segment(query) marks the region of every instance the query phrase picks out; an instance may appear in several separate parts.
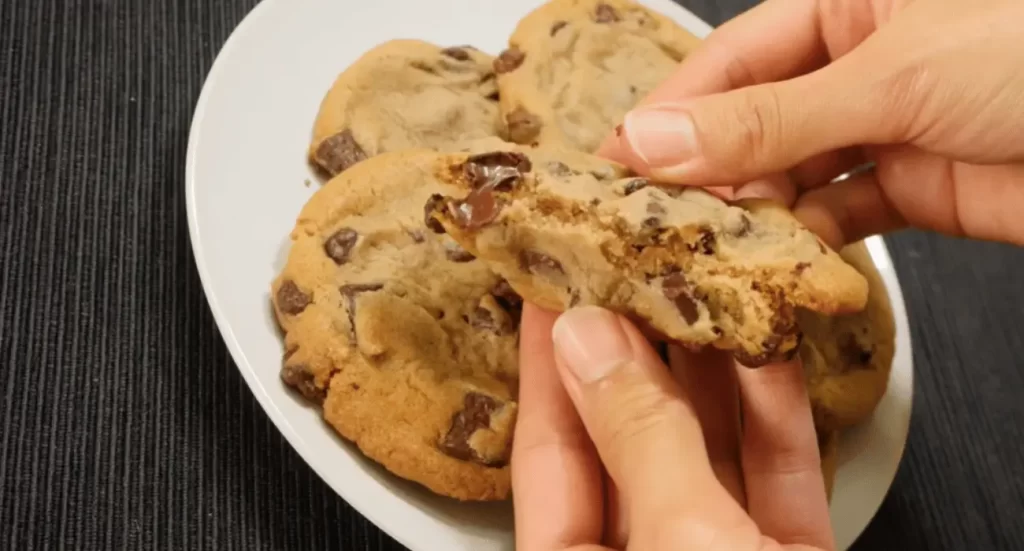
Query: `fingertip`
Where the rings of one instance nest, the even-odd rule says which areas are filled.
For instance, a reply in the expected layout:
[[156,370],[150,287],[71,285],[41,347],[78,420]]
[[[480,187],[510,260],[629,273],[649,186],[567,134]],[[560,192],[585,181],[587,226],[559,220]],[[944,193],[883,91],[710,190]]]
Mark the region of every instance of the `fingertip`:
[[834,250],[840,250],[848,241],[843,231],[843,225],[836,213],[819,203],[812,201],[808,202],[799,202],[794,208],[793,212],[798,221],[818,236],[829,247]]
[[621,164],[625,164],[625,157],[621,149],[619,142],[619,136],[621,133],[621,123],[614,131],[606,135],[594,153],[598,156]]
[[874,173],[865,173],[811,190],[800,196],[793,208],[794,216],[807,227],[816,233],[834,250],[872,235],[900,229],[907,225],[906,219],[889,202],[880,186]]
[[549,327],[553,325],[558,317],[559,313],[545,309],[529,301],[524,301],[522,313],[522,325],[533,326],[542,326]]
[[772,176],[752,181],[737,188],[734,199],[755,198],[764,199],[776,202],[787,207],[792,207],[796,200],[797,195],[796,186],[785,174],[777,174]]
[[600,541],[602,530],[602,510],[603,494],[600,463],[579,417],[562,384],[555,362],[551,331],[558,314],[524,302],[521,328],[519,409],[513,441],[511,468],[517,544],[527,549],[558,549]]
[[551,361],[552,351],[551,334],[552,328],[558,316],[557,313],[545,310],[534,304],[524,301],[520,325],[519,344],[521,370],[523,364],[530,364],[536,361]]

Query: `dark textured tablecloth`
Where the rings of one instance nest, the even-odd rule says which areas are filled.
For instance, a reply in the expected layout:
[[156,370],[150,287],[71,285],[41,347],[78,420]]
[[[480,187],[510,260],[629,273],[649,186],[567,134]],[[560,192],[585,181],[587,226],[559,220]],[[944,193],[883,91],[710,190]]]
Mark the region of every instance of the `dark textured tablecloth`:
[[[189,121],[204,78],[220,46],[256,0],[0,0],[0,548],[22,551],[47,549],[386,550],[402,549],[334,494],[285,442],[251,396],[222,343],[204,299],[190,251],[184,206],[184,162]],[[856,549],[1024,549],[1024,440],[1024,335],[1024,250],[908,232],[888,237],[909,306],[917,376],[911,434],[901,469],[886,501]],[[691,0],[682,3],[716,25],[748,7],[753,0]]]

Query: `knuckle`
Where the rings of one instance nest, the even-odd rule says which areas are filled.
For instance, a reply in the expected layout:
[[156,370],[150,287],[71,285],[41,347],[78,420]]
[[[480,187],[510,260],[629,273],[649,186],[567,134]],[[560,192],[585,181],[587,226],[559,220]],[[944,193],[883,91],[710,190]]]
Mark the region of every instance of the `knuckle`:
[[886,135],[879,137],[888,141],[912,141],[928,129],[922,124],[925,108],[937,87],[930,72],[920,65],[913,64],[892,71],[882,77],[880,82],[875,85],[876,92],[875,99],[878,103],[876,113],[885,118],[885,123],[875,126]]
[[732,161],[745,158],[755,164],[760,164],[761,160],[770,158],[774,144],[778,143],[783,133],[780,109],[780,100],[777,92],[772,85],[749,87],[742,90],[739,104],[732,112],[733,122],[729,126],[734,127],[732,139],[737,150],[728,153]]
[[676,521],[668,523],[660,523],[655,530],[651,549],[678,549],[683,548],[696,551],[751,551],[761,548],[762,539],[759,530],[746,514],[730,514],[724,517],[713,518],[698,514],[676,514],[671,517]]
[[607,441],[619,448],[625,443],[640,441],[647,438],[669,424],[675,404],[672,398],[651,385],[630,384],[622,386],[606,406],[604,410],[610,414],[605,417],[605,433]]

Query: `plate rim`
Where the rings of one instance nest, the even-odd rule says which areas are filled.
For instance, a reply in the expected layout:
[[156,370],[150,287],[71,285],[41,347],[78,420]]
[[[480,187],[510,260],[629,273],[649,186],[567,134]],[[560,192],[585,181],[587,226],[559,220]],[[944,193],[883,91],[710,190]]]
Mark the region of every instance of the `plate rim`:
[[[279,432],[307,466],[335,493],[366,519],[408,549],[418,549],[414,540],[396,527],[401,521],[390,521],[376,514],[377,508],[369,505],[359,492],[349,491],[333,483],[314,457],[315,451],[295,429],[256,375],[255,371],[233,330],[223,306],[219,303],[211,282],[212,277],[203,249],[195,192],[198,180],[196,169],[201,131],[209,98],[231,53],[244,34],[270,11],[270,7],[288,0],[260,0],[236,25],[216,53],[214,60],[206,74],[190,120],[185,163],[185,203],[192,257],[202,285],[203,294],[218,331],[235,365],[258,403]],[[905,329],[908,367],[905,383],[910,389],[901,399],[905,400],[906,419],[894,468],[877,500],[864,510],[871,510],[849,545],[860,538],[890,492],[906,451],[912,417],[915,370],[912,335],[909,330],[909,317],[899,278],[892,260],[892,255],[882,236],[872,236],[863,240],[874,264],[884,263],[892,274],[890,282],[883,272],[897,327]],[[703,38],[715,28],[687,8],[672,0],[673,4],[688,21],[686,28]],[[404,501],[400,496],[387,491],[392,498]],[[897,331],[897,353],[902,345]]]

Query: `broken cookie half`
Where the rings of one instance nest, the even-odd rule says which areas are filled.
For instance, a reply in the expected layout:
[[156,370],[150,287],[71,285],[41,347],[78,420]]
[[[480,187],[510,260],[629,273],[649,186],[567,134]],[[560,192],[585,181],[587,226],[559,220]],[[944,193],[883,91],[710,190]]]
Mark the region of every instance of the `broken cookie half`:
[[488,263],[525,299],[547,309],[562,310],[579,305],[597,305],[616,311],[693,350],[709,345],[732,352],[739,362],[750,367],[793,357],[801,340],[795,312],[800,308],[828,315],[857,312],[866,305],[866,279],[781,207],[765,201],[745,200],[729,204],[700,189],[658,186],[645,179],[625,176],[623,169],[592,171],[597,158],[577,153],[555,162],[544,148],[512,147],[503,150],[442,156],[436,176],[463,191],[459,194],[431,196],[424,208],[429,228],[447,233],[474,256]]

